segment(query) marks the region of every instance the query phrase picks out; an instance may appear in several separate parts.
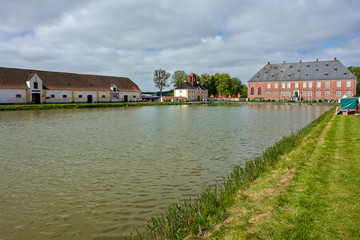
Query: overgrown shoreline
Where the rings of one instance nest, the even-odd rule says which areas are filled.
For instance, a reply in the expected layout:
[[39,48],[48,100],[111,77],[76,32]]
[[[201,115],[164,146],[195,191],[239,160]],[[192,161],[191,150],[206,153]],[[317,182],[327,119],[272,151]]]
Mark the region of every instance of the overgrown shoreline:
[[317,126],[321,123],[328,120],[330,116],[334,113],[333,108],[297,132],[283,138],[278,142],[264,151],[263,155],[247,162],[244,167],[237,166],[229,176],[223,179],[223,182],[214,187],[208,187],[195,199],[171,204],[165,214],[149,219],[146,227],[146,231],[140,235],[134,235],[132,239],[184,239],[203,238],[210,237],[222,224],[230,215],[229,210],[233,205],[235,201],[235,197],[238,193],[240,189],[244,189],[250,186],[258,177],[271,170],[283,155],[293,150],[304,138],[308,134]]
[[335,103],[322,103],[300,102],[260,102],[256,101],[246,102],[233,102],[209,101],[207,102],[132,102],[110,103],[78,103],[56,104],[35,104],[13,105],[0,105],[0,111],[30,110],[37,110],[60,109],[70,109],[93,108],[116,108],[121,107],[144,106],[155,106],[178,105],[219,105],[224,106],[228,105],[251,104],[294,104],[317,105],[326,105],[335,106],[339,104]]

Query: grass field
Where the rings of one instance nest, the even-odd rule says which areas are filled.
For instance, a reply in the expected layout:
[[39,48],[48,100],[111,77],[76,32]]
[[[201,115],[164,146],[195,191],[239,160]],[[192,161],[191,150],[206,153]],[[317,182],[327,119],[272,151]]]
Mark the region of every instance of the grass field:
[[283,155],[273,168],[260,176],[250,185],[239,190],[235,198],[235,203],[229,210],[229,215],[223,223],[217,225],[207,236],[199,237],[193,236],[188,239],[323,239],[360,239],[360,117],[348,116],[337,116],[330,114],[308,134],[302,140],[292,151]]

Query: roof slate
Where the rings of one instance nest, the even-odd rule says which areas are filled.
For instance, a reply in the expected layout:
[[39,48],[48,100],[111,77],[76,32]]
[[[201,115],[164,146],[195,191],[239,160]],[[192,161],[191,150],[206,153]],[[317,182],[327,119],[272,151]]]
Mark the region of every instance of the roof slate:
[[339,60],[331,60],[329,61],[321,61],[293,63],[273,64],[267,64],[251,78],[248,82],[280,81],[295,81],[318,80],[327,80],[350,79],[357,79]]
[[179,86],[176,88],[174,89],[192,89],[203,90],[207,90],[199,84],[198,84],[195,86],[194,86],[189,82],[185,82],[183,83]]
[[133,81],[128,78],[122,77],[116,77],[95,75],[81,74],[58,72],[43,71],[37,70],[26,69],[8,68],[0,67],[0,88],[7,89],[27,89],[26,81],[28,81],[35,73],[39,76],[43,83],[43,89],[56,90],[70,90],[87,91],[85,90],[94,91],[109,91],[112,84],[115,84],[120,91],[138,92],[140,89]]

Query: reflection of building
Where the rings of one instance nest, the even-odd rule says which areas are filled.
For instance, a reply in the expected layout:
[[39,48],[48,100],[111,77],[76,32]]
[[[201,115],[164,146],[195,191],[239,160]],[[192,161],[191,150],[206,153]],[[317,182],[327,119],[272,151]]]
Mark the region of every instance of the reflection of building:
[[199,84],[197,83],[196,78],[196,74],[192,73],[188,75],[188,81],[182,84],[174,90],[174,97],[184,97],[189,101],[200,101],[208,98],[208,90],[203,87]]
[[34,70],[7,68],[0,68],[0,104],[46,103],[81,103],[104,102],[118,102],[141,101],[141,92],[138,86],[128,78],[91,75],[42,71]]
[[328,61],[304,62],[300,61],[299,63],[267,64],[248,81],[248,99],[290,100],[337,100],[345,95],[352,96],[356,94],[356,78],[341,62],[334,58],[334,61]]

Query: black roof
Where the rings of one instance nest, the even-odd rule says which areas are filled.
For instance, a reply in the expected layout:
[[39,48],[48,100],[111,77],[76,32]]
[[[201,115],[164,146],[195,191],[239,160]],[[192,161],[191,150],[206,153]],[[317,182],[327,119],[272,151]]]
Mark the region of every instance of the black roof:
[[199,84],[197,84],[194,86],[189,82],[185,82],[183,83],[179,86],[176,88],[174,89],[192,89],[203,90],[207,90],[207,89],[203,87]]

